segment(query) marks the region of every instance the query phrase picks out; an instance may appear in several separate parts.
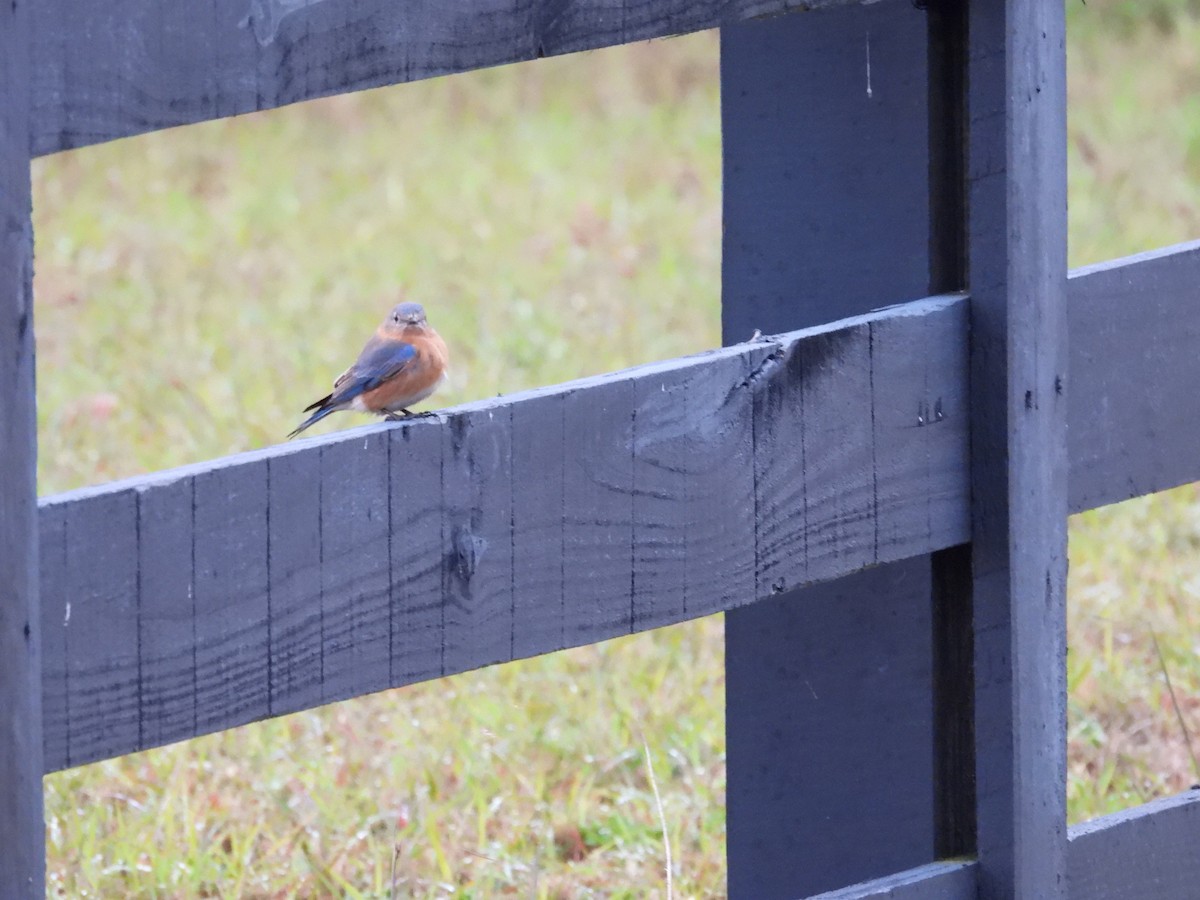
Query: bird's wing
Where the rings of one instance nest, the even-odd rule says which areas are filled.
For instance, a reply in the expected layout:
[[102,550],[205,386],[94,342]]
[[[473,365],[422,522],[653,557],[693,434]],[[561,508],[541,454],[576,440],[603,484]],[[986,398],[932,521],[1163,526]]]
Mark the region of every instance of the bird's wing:
[[311,403],[310,405],[304,408],[303,412],[308,412],[325,408],[334,401],[334,396],[352,374],[354,370],[352,366],[339,375],[335,380],[333,386],[333,390],[328,394]]
[[357,361],[335,383],[335,388],[330,398],[330,405],[338,405],[350,402],[356,397],[381,385],[400,374],[416,357],[418,350],[411,344],[399,341],[388,341],[374,336],[364,348]]

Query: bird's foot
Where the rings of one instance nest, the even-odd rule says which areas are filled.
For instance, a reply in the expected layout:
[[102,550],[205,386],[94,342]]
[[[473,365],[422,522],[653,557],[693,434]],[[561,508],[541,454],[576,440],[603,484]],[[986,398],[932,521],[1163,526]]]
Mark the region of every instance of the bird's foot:
[[413,413],[410,409],[402,408],[398,413],[394,411],[385,411],[383,414],[386,421],[395,422],[402,421],[406,419],[414,419],[425,418],[434,414],[431,412]]

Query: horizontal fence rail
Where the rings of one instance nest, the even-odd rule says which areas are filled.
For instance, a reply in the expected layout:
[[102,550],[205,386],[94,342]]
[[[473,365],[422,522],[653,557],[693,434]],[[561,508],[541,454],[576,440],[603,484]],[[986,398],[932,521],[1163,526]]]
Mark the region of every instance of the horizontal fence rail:
[[[1073,900],[1138,900],[1151,897],[1172,900],[1194,897],[1200,877],[1200,788],[1096,819],[1070,829],[1068,849],[1069,897]],[[972,900],[978,896],[977,865],[971,860],[937,862],[809,898],[813,900]]]
[[[398,426],[376,426],[42,500],[41,506],[44,735],[48,771],[65,768],[375,691],[708,615],[773,593],[967,541],[965,300],[935,299],[783,337],[469,406]],[[1079,511],[1200,477],[1200,459],[1159,450],[1192,439],[1200,414],[1200,358],[1193,310],[1200,277],[1200,246],[1189,245],[1081,271],[1070,280],[1072,509]],[[1147,368],[1156,357],[1184,372],[1151,398],[1122,388],[1121,373]]]
[[1087,822],[1071,828],[1068,858],[1069,892],[1072,900],[1137,900],[1141,898],[1161,898],[1171,900],[1196,897],[1200,891],[1200,788]]
[[967,541],[966,302],[960,298],[934,298],[820,328],[460,408],[397,426],[374,426],[48,499],[41,507],[45,748],[51,771],[379,690],[701,617],[792,587]]
[[812,896],[808,900],[978,900],[978,880],[977,863],[968,860],[931,863],[903,872],[862,883],[849,887]]
[[195,0],[186,3],[157,0],[45,0],[34,4],[33,153],[41,155],[161,129],[271,108],[310,99],[542,57],[703,30],[732,22],[790,11],[847,5],[861,0],[574,0],[488,0],[487,4],[414,3],[391,0]]
[[[48,772],[384,689],[693,619],[873,565],[940,550],[968,540],[966,300],[934,298],[818,328],[463,407],[399,425],[373,426],[45,499],[41,504],[44,736]],[[1200,457],[1161,449],[1200,440],[1200,321],[1194,312],[1200,284],[1200,245],[1186,245],[1077,272],[1070,280],[1071,382],[1070,402],[1071,502],[1074,512],[1200,478]],[[1122,373],[1150,369],[1154,359],[1168,360],[1174,373],[1150,400],[1122,383]]]
[[[1096,819],[1070,829],[1068,849],[1068,894],[1071,900],[1138,900],[1151,897],[1172,900],[1195,897],[1200,877],[1200,788]],[[937,862],[892,875],[813,896],[810,900],[972,900],[977,897],[977,865],[971,860]]]
[[1069,284],[1070,389],[1069,394],[1069,503],[1073,513],[1162,490],[1200,479],[1200,242],[1191,242],[1073,271]]

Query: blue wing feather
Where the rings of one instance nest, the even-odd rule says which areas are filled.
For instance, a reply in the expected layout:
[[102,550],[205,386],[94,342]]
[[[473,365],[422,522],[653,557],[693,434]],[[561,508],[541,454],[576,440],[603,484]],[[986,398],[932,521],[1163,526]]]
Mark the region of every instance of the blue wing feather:
[[383,341],[373,337],[362,353],[330,397],[330,405],[346,403],[358,396],[377,387],[399,374],[417,355],[416,348],[412,344],[394,341]]
[[398,375],[418,355],[414,345],[405,342],[381,340],[377,335],[369,341],[352,367],[337,380],[332,393],[310,405],[304,412],[315,411],[290,434],[289,438],[296,436],[329,414],[343,408],[360,395],[377,387]]

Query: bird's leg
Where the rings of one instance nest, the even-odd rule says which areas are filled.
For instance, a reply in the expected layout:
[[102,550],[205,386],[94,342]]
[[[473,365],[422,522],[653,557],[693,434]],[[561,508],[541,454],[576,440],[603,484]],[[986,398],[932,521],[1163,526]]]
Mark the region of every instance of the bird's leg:
[[414,414],[410,410],[406,408],[402,408],[401,411],[404,415],[405,416],[411,416]]
[[402,421],[403,417],[395,414],[395,413],[389,410],[384,410],[384,417],[385,421],[394,422]]

